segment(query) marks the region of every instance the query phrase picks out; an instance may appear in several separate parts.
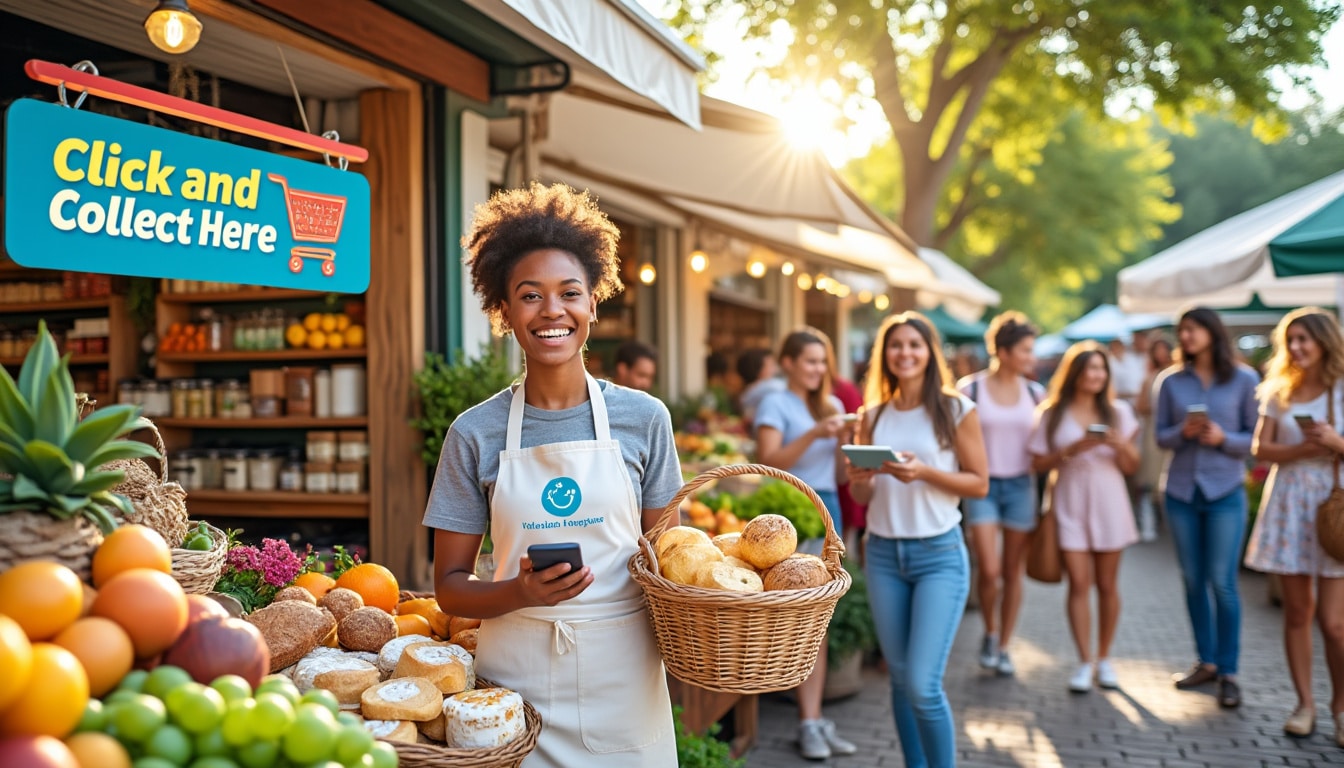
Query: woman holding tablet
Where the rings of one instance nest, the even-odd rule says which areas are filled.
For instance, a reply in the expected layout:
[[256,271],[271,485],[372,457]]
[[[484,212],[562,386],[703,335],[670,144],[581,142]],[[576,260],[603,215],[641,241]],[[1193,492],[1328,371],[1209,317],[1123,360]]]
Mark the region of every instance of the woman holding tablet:
[[[1109,361],[1104,349],[1093,341],[1073,345],[1065,354],[1051,382],[1029,444],[1035,472],[1056,472],[1052,501],[1068,583],[1067,614],[1081,664],[1069,680],[1069,689],[1078,694],[1091,690],[1094,675],[1102,688],[1119,688],[1118,677],[1109,657],[1119,618],[1118,571],[1123,549],[1139,540],[1124,477],[1137,471],[1139,458],[1136,442],[1138,423],[1128,403],[1112,398]],[[1098,639],[1096,656],[1092,654],[1090,596],[1094,583],[1098,594]]]
[[[837,448],[840,436],[848,432],[851,422],[845,415],[843,405],[831,392],[833,373],[830,368],[829,341],[819,330],[807,329],[792,332],[782,342],[778,358],[786,380],[786,388],[769,393],[758,406],[754,422],[758,462],[792,473],[815,491],[826,506],[838,536],[842,527],[838,490],[840,475]],[[834,723],[822,718],[821,705],[827,665],[824,646],[812,673],[797,689],[800,722],[798,744],[803,757],[817,760],[856,753],[857,746],[837,736]]]
[[851,493],[857,502],[869,504],[865,569],[870,601],[880,645],[889,670],[893,713],[906,765],[915,768],[943,768],[956,764],[955,727],[942,679],[969,590],[968,555],[961,531],[960,498],[985,496],[989,483],[986,455],[974,403],[954,389],[934,325],[917,312],[891,315],[879,328],[870,361],[864,410],[856,443],[893,448],[895,455],[875,470],[848,463]]
[[1274,463],[1244,561],[1251,569],[1279,574],[1283,588],[1283,637],[1289,672],[1299,704],[1282,729],[1291,736],[1304,737],[1314,732],[1316,720],[1312,684],[1312,621],[1319,622],[1325,642],[1327,668],[1331,678],[1332,698],[1330,705],[1336,744],[1344,746],[1344,615],[1344,564],[1328,556],[1316,540],[1316,509],[1331,493],[1344,443],[1338,431],[1343,424],[1344,340],[1337,319],[1319,308],[1307,307],[1286,314],[1274,332],[1274,353],[1260,388],[1261,408],[1253,446],[1256,458]]

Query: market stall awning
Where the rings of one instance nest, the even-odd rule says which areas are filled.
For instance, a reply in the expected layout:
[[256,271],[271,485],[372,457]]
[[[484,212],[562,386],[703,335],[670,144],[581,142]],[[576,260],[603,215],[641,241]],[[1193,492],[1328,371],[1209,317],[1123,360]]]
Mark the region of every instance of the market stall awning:
[[[1207,304],[1217,307],[1220,293],[1227,290],[1232,297],[1225,306],[1240,306],[1256,295],[1267,304],[1273,305],[1273,296],[1296,297],[1306,284],[1278,285],[1270,265],[1270,242],[1344,194],[1344,170],[1214,225],[1139,263],[1119,272],[1119,305],[1127,311],[1173,312],[1195,300],[1214,296]],[[1299,298],[1288,300],[1293,305],[1312,303]]]
[[1101,304],[1066,326],[1059,334],[1064,338],[1072,341],[1083,340],[1110,341],[1117,338],[1127,340],[1137,331],[1147,330],[1169,325],[1170,321],[1167,316],[1158,314],[1130,314],[1111,304]]
[[1285,277],[1331,273],[1344,273],[1344,192],[1317,211],[1286,230],[1271,241],[1269,247],[1274,273],[1281,277]]
[[1001,294],[984,283],[941,251],[931,248],[922,247],[918,249],[918,257],[929,266],[935,278],[931,283],[921,287],[916,297],[920,307],[934,308],[939,307],[952,317],[967,323],[978,322],[987,308],[998,305],[1001,300]]
[[947,311],[941,304],[921,312],[934,324],[944,341],[956,344],[976,343],[983,340],[987,325],[980,321],[968,322],[960,319]]

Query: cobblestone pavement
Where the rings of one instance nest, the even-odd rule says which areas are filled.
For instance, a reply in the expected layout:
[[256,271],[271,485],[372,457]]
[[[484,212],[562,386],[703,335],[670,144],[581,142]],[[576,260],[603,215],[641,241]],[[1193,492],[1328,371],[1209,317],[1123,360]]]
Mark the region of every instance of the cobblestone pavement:
[[[949,662],[947,686],[956,718],[960,766],[1040,767],[1149,766],[1224,768],[1271,766],[1311,767],[1344,764],[1344,750],[1335,746],[1329,714],[1329,689],[1317,632],[1314,682],[1319,728],[1313,737],[1299,741],[1284,736],[1280,727],[1296,703],[1281,649],[1281,611],[1269,603],[1265,577],[1251,572],[1242,572],[1243,632],[1240,679],[1245,703],[1237,711],[1218,708],[1211,686],[1200,692],[1177,691],[1169,676],[1190,666],[1193,651],[1175,557],[1169,539],[1131,547],[1121,565],[1122,615],[1113,655],[1123,688],[1073,695],[1066,689],[1076,658],[1063,614],[1065,587],[1028,582],[1019,630],[1010,648],[1018,671],[1016,678],[998,678],[979,669],[976,654],[983,630],[979,612],[966,613]],[[886,675],[877,669],[865,669],[865,689],[854,697],[825,705],[825,715],[838,723],[840,733],[861,746],[858,755],[828,761],[837,768],[904,765],[891,716]],[[774,768],[822,764],[802,760],[795,751],[796,707],[781,695],[769,695],[760,701],[760,737],[746,761],[747,768]]]

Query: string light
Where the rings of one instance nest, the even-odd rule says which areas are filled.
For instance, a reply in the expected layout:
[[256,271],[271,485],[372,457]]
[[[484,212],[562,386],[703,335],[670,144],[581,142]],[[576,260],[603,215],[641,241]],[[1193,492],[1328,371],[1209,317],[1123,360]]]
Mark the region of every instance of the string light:
[[850,286],[841,283],[836,290],[835,295],[839,298],[843,299],[848,297],[851,293],[851,289]]
[[815,281],[815,285],[816,289],[827,293],[830,289],[832,283],[832,279],[824,275],[818,275]]
[[795,271],[795,265],[790,261],[785,261],[780,268],[781,273],[785,276],[792,276]]
[[813,280],[810,274],[804,272],[799,274],[796,281],[798,288],[805,291],[810,290],[813,286]]
[[704,272],[708,265],[708,255],[702,250],[696,249],[690,254],[689,261],[689,265],[692,271],[697,274]]
[[657,274],[653,265],[646,263],[640,267],[638,275],[640,282],[646,285],[652,285],[656,280]]
[[156,47],[168,53],[179,54],[185,53],[193,49],[199,40],[203,25],[189,9],[186,0],[160,0],[155,8],[145,20],[143,25],[150,40]]
[[870,303],[874,299],[872,292],[866,289],[860,291],[857,297],[859,302],[863,304]]
[[884,294],[874,297],[874,306],[876,310],[883,311],[887,310],[890,304],[889,298]]
[[750,276],[757,279],[761,278],[766,274],[767,268],[765,264],[759,260],[753,260],[747,264],[747,271]]

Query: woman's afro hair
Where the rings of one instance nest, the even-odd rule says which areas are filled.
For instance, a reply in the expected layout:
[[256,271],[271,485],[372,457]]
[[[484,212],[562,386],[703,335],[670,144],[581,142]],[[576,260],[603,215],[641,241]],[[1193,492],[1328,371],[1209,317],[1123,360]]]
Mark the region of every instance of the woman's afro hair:
[[473,288],[496,333],[502,334],[508,331],[503,318],[503,306],[508,298],[508,279],[516,263],[532,251],[555,248],[573,255],[584,269],[590,291],[599,303],[622,291],[617,250],[619,231],[587,192],[579,192],[564,184],[546,186],[534,181],[527,187],[496,192],[487,203],[476,206],[472,226],[460,241],[468,253],[464,259],[470,270]]

